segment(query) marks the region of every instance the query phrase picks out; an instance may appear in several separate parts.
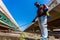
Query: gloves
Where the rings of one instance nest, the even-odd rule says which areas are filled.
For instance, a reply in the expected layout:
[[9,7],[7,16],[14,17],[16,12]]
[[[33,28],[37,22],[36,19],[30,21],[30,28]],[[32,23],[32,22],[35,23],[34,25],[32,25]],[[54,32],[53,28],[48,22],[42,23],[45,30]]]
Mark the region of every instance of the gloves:
[[48,11],[46,12],[47,18],[50,18],[51,17]]

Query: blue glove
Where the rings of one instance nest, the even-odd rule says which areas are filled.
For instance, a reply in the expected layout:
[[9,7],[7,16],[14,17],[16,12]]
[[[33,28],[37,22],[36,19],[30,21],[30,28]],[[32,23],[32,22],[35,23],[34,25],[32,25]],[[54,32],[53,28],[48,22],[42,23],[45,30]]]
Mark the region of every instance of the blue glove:
[[51,16],[47,16],[48,20]]

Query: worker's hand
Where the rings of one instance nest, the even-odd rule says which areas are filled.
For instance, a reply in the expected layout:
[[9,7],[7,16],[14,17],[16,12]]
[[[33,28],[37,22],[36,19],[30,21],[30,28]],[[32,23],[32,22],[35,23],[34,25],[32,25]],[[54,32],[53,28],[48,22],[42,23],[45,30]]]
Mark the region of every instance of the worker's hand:
[[48,20],[51,16],[47,16]]

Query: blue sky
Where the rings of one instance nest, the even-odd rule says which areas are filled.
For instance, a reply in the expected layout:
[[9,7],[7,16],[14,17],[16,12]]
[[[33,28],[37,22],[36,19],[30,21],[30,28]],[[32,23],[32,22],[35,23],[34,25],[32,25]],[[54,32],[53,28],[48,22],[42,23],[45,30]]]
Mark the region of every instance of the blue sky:
[[[36,15],[36,11],[37,9],[34,5],[35,2],[37,1],[41,4],[45,4],[44,3],[46,4],[51,0],[3,0],[4,3],[8,9],[11,14],[18,24],[20,26],[21,30],[24,30],[28,27],[29,23],[30,25],[33,19],[34,19]],[[26,26],[21,26],[24,25]],[[28,25],[25,25],[26,24]]]

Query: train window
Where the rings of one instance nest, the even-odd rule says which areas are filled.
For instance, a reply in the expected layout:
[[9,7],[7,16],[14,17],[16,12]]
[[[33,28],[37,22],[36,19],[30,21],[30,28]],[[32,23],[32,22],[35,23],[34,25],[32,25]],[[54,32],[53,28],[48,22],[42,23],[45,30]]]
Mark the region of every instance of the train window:
[[6,20],[5,18],[4,20]]
[[0,17],[1,18],[2,18],[1,14]]
[[7,22],[7,19],[4,19],[4,22]]

